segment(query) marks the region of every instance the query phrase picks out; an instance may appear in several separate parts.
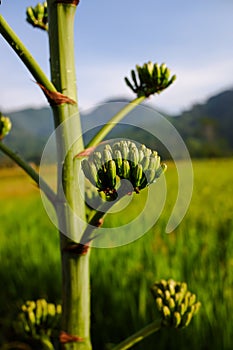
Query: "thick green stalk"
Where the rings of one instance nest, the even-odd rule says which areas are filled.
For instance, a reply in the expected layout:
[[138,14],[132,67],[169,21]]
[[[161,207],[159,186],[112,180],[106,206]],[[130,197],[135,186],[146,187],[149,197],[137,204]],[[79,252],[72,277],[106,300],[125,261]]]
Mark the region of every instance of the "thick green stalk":
[[153,322],[140,330],[120,343],[111,350],[126,350],[130,348],[136,344],[137,343],[141,341],[148,336],[154,333],[160,329],[161,329],[161,319],[158,319]]
[[26,162],[16,153],[13,151],[0,141],[0,150],[10,158],[17,164],[35,181],[38,186],[45,194],[50,201],[55,205],[56,205],[56,195],[46,182],[42,179],[36,171]]
[[89,143],[88,142],[87,148],[92,147],[98,145],[111,130],[129,113],[136,107],[146,99],[146,97],[145,96],[141,96],[136,98],[125,106],[110,119],[108,123],[103,126],[100,130],[92,139]]
[[[82,137],[77,137],[82,134],[78,109],[78,105],[66,104],[62,104],[53,107],[54,118],[57,129],[58,179],[58,190],[59,204],[57,210],[60,228],[61,251],[62,265],[62,291],[63,303],[62,330],[75,338],[81,338],[83,341],[77,341],[67,342],[64,346],[66,350],[91,350],[90,333],[90,296],[89,273],[89,253],[76,251],[70,248],[75,246],[75,242],[79,241],[84,229],[82,222],[85,222],[85,213],[83,197],[83,180],[78,177],[78,172],[80,165],[80,161],[74,160],[76,155],[83,149],[83,142]],[[76,6],[68,3],[64,4],[55,0],[48,0],[49,20],[49,31],[50,53],[51,70],[52,80],[58,91],[64,94],[73,100],[77,101],[76,77],[75,72],[73,28]],[[81,220],[77,220],[77,215]]]
[[43,71],[32,55],[25,46],[20,39],[9,25],[2,15],[0,15],[0,32],[5,39],[19,57],[20,59],[25,65],[31,73],[37,82],[44,86],[47,90],[54,92],[56,92],[56,88],[54,86]]
[[46,337],[44,337],[40,339],[42,347],[42,349],[40,350],[54,350],[54,347],[49,338],[45,336]]

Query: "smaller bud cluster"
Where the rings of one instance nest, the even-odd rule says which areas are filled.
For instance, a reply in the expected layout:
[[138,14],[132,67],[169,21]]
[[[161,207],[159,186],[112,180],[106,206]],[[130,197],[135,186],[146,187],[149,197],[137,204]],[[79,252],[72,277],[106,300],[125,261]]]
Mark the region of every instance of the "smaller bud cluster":
[[92,186],[91,186],[89,181],[87,180],[85,183],[85,201],[87,206],[91,208],[98,208],[104,201],[108,199],[104,193],[105,192],[98,192],[95,190],[97,189]]
[[162,326],[170,326],[176,328],[182,328],[188,326],[194,314],[196,314],[200,307],[201,303],[196,301],[196,295],[187,290],[187,283],[176,282],[173,280],[164,281],[166,280],[162,280],[159,282],[157,282],[152,286],[151,291],[156,303],[156,306],[162,318]]
[[62,309],[61,305],[56,305],[52,303],[47,303],[46,299],[39,299],[35,301],[26,301],[26,303],[21,306],[21,310],[15,323],[15,329],[17,333],[28,336],[32,338],[38,339],[46,335],[50,337],[53,330],[58,328],[60,321],[61,317]]
[[34,7],[28,7],[26,13],[26,18],[27,22],[31,24],[33,27],[37,27],[43,30],[48,30],[48,15],[47,2],[46,0],[43,4],[39,3]]
[[126,76],[125,79],[126,84],[130,87],[132,91],[136,93],[138,97],[144,96],[147,97],[156,93],[160,93],[168,87],[175,81],[176,77],[174,74],[171,78],[170,75],[170,71],[167,67],[165,63],[161,63],[160,67],[158,63],[153,64],[152,62],[148,62],[142,66],[136,65],[136,70],[131,70],[132,83]]
[[89,158],[82,161],[82,168],[85,175],[93,185],[97,188],[99,192],[103,192],[110,197],[116,192],[117,178],[130,181],[135,192],[138,193],[147,186],[156,181],[166,170],[167,166],[164,164],[160,164],[160,158],[156,151],[152,151],[144,145],[137,147],[134,142],[122,140],[123,141],[116,142],[112,147],[108,144],[105,145],[102,151],[94,151]]
[[4,138],[10,131],[12,126],[10,119],[8,117],[2,116],[0,113],[0,140]]

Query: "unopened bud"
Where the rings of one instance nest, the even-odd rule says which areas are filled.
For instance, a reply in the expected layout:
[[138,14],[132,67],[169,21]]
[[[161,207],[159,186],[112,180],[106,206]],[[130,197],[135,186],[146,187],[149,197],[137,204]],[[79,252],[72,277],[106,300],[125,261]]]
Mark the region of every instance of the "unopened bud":
[[10,131],[12,126],[11,122],[9,118],[0,114],[0,140],[4,138]]
[[200,302],[196,302],[196,296],[190,292],[187,288],[187,284],[185,283],[176,282],[172,280],[164,281],[166,280],[161,280],[153,285],[151,289],[152,294],[155,299],[157,309],[162,319],[163,326],[172,326],[176,328],[180,328],[185,327],[189,324],[191,320],[193,315],[197,312],[200,306]]

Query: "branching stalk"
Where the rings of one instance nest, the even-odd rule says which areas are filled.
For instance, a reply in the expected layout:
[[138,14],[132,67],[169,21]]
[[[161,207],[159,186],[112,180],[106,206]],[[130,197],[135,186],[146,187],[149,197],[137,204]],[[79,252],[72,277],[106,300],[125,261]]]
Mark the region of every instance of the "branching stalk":
[[[116,204],[116,201],[107,201],[102,204],[95,210],[93,209],[90,214],[88,220],[88,224],[84,232],[82,237],[81,242],[84,245],[91,243],[89,242],[91,241],[99,236],[98,234],[94,236],[92,236],[93,231],[97,228],[99,227],[100,222],[112,207],[112,206]],[[128,187],[126,184],[122,184],[124,185],[121,185],[117,192],[118,195],[117,200],[118,201],[130,192],[129,191]]]
[[41,190],[42,190],[53,205],[56,205],[56,200],[57,196],[54,192],[49,186],[30,165],[26,162],[16,153],[9,148],[4,144],[0,141],[0,150],[10,158],[24,170],[36,183]]
[[125,106],[110,119],[107,124],[104,125],[100,130],[91,140],[86,147],[89,148],[89,147],[93,147],[99,144],[112,129],[129,113],[147,98],[145,96],[141,96],[136,98]]
[[0,15],[0,32],[5,39],[12,48],[16,53],[22,62],[23,62],[34,78],[34,79],[48,90],[52,92],[56,92],[57,91],[55,87],[48,78],[41,68],[32,55],[19,38],[14,31],[9,25],[2,15]]
[[153,322],[140,330],[123,341],[113,348],[112,350],[126,350],[130,348],[136,344],[137,343],[143,340],[143,339],[161,329],[161,319],[158,319]]
[[44,337],[40,339],[42,347],[42,350],[54,350],[54,346],[53,345],[49,339],[50,338]]

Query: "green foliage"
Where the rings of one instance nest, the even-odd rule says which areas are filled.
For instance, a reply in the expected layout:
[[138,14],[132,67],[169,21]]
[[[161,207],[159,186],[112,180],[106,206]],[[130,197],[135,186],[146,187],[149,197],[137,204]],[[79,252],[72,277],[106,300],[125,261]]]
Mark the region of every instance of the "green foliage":
[[0,296],[1,304],[0,329],[0,345],[4,338],[8,336],[8,340],[13,340],[11,325],[15,318],[21,305],[27,300],[43,298],[49,301],[61,302],[60,290],[61,282],[60,271],[59,248],[59,242],[54,227],[49,221],[38,196],[34,194],[29,195],[28,188],[25,184],[26,178],[21,176],[17,177],[11,187],[11,177],[8,175],[1,179],[1,209],[0,218],[1,222],[0,235],[0,273],[1,285],[6,287],[1,289]]
[[[168,217],[175,201],[177,180],[175,168],[172,163],[168,163],[168,171],[166,175],[169,197],[165,210],[155,228],[140,239],[129,245],[112,249],[93,249],[91,253],[93,304],[92,317],[93,321],[92,332],[95,349],[102,349],[106,343],[117,343],[154,319],[155,313],[154,301],[150,293],[150,288],[154,281],[162,278],[186,281],[192,291],[196,291],[202,303],[200,311],[185,331],[161,331],[134,348],[137,349],[154,349],[155,340],[157,349],[164,349],[217,350],[221,349],[228,350],[232,349],[232,330],[233,286],[232,263],[233,239],[233,190],[232,185],[233,159],[194,162],[195,181],[193,197],[188,214],[176,231],[168,235],[164,233]],[[49,221],[36,194],[29,195],[24,178],[14,178],[14,182],[10,182],[9,175],[0,180],[1,199],[0,258],[0,278],[2,287],[0,291],[1,325],[0,338],[1,344],[6,338],[13,340],[13,334],[10,330],[10,314],[13,319],[12,310],[17,310],[23,302],[29,299],[45,298],[51,302],[60,303],[60,271],[59,241],[56,231]],[[116,214],[109,214],[104,226],[118,225],[126,219]],[[135,195],[135,211],[139,208],[145,194],[143,191],[140,196]],[[22,192],[17,194],[17,189]]]

